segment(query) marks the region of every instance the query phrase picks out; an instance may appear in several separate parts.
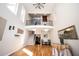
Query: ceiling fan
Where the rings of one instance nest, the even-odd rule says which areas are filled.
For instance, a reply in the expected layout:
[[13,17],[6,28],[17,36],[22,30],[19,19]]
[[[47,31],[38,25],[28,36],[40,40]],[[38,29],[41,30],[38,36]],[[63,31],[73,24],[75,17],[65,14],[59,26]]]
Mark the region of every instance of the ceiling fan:
[[46,3],[36,3],[32,5],[36,7],[34,8],[40,8],[38,9],[44,8],[44,4]]

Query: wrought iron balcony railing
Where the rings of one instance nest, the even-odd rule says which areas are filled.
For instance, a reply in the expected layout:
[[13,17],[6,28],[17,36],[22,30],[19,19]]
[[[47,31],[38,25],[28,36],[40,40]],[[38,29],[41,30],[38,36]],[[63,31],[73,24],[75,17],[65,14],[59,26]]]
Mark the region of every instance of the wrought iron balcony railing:
[[46,22],[41,21],[40,19],[40,21],[36,20],[38,21],[26,20],[25,23],[26,26],[31,25],[46,25],[53,26],[53,22],[54,21],[50,20]]

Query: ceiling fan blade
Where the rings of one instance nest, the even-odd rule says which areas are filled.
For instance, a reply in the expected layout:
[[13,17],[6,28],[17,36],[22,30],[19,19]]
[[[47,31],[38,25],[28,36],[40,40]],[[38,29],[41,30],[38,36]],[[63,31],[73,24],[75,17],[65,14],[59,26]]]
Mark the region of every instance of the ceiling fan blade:
[[45,7],[41,4],[40,3],[40,7],[44,7],[43,8]]
[[38,8],[38,6],[34,7],[37,8]]
[[45,4],[47,3],[43,3],[41,4]]
[[38,9],[44,8],[44,4],[46,3],[34,3],[36,4],[32,4],[36,7],[34,8],[40,8]]
[[32,5],[37,5],[37,3],[36,3]]

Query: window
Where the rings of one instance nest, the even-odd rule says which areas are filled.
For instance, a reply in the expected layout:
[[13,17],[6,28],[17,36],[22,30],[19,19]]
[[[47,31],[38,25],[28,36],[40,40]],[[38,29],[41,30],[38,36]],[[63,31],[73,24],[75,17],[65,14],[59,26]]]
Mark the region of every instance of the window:
[[16,15],[17,13],[18,7],[18,3],[9,3],[7,4],[10,11]]
[[25,9],[22,5],[21,15],[21,19],[24,24],[25,18]]

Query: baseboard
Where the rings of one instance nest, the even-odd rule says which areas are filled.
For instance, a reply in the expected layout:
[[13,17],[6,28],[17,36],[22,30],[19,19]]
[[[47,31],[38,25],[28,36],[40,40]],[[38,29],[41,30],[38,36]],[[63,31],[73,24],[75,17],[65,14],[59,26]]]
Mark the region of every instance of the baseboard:
[[4,56],[9,56],[13,53],[21,49],[27,45],[23,45],[23,46],[7,54]]
[[[25,47],[26,46],[28,45],[26,44],[27,45],[23,45],[23,46],[7,54],[4,56],[9,56],[13,53]],[[34,44],[27,44],[29,45],[33,45]]]
[[21,47],[17,49],[5,55],[5,56],[9,56],[13,53],[21,49],[23,47]]

